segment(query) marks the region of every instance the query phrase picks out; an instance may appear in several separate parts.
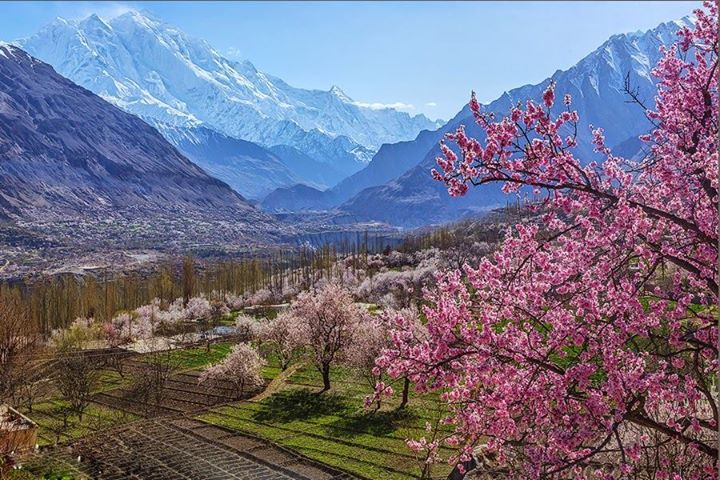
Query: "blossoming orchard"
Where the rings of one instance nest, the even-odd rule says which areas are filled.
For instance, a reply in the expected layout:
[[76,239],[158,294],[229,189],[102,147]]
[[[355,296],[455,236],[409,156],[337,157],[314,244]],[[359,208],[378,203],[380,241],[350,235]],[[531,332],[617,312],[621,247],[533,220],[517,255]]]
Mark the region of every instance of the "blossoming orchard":
[[[613,36],[573,66],[537,84],[510,89],[498,99],[482,104],[483,90],[447,122],[404,113],[379,103],[354,102],[336,86],[329,91],[295,89],[255,69],[249,61],[235,62],[163,22],[134,11],[112,19],[61,20],[14,45],[0,43],[0,480],[52,478],[216,478],[418,480],[714,480],[720,478],[720,285],[719,0],[713,0],[686,17],[692,7],[659,1],[627,25],[677,17],[652,29]],[[547,2],[540,7],[558,21],[571,10],[574,21],[614,30],[620,14],[643,10],[632,2],[604,2],[590,20],[584,2]],[[513,15],[497,15],[521,42],[531,35],[538,48],[563,47],[556,29],[526,29],[518,22],[529,10],[501,5]],[[479,64],[465,61],[446,65],[460,86],[463,105]],[[502,44],[483,58],[482,68],[511,66]],[[402,16],[412,20],[414,8],[463,9],[462,3],[403,7]],[[132,119],[136,95],[152,100],[160,84],[164,98],[142,102],[142,119]],[[108,78],[133,84],[95,97]],[[103,65],[104,81],[78,86],[72,82],[95,78],[93,65]],[[260,107],[258,120],[241,125],[231,119]],[[107,51],[132,62],[104,62]],[[533,56],[528,69],[555,60]],[[61,64],[24,50],[34,46]],[[143,48],[127,52],[140,34]],[[99,110],[78,109],[92,99]],[[49,31],[58,42],[40,41]],[[487,38],[495,25],[483,23]]]
[[[653,72],[657,80],[656,105],[644,107],[654,129],[641,139],[647,144],[643,158],[622,158],[606,146],[601,125],[591,130],[597,159],[576,158],[574,149],[581,124],[570,97],[549,84],[540,101],[515,106],[504,119],[485,113],[473,94],[470,107],[486,139],[469,138],[462,127],[447,136],[434,178],[446,183],[450,195],[461,196],[474,187],[501,182],[505,192],[527,193],[542,221],[516,224],[496,252],[478,262],[438,276],[438,287],[426,292],[427,339],[418,345],[407,322],[398,321],[392,334],[394,344],[377,361],[393,377],[409,376],[420,392],[439,391],[449,408],[446,434],[411,442],[413,448],[437,451],[443,443],[459,447],[459,460],[468,460],[473,452],[482,451],[497,457],[496,471],[512,478],[645,479],[716,479],[718,454],[718,273],[718,64],[717,5],[709,2],[698,12],[695,27],[681,29],[674,45],[665,49]],[[566,108],[559,114],[551,113],[559,95]],[[389,393],[381,384],[377,394]]]

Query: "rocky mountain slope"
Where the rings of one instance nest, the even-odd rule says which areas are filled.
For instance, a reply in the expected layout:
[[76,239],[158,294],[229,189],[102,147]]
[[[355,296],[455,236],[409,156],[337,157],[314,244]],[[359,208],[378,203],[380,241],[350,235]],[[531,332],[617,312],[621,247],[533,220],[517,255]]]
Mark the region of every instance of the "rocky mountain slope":
[[[237,239],[268,239],[278,228],[274,220],[252,206],[226,184],[210,176],[181,154],[152,127],[56,73],[53,68],[14,46],[2,45],[0,49],[0,212],[5,219],[32,224],[42,224],[61,228],[63,222],[82,222],[76,233],[89,239],[94,225],[112,225],[120,229],[141,219],[151,230],[137,235],[134,241],[138,243],[155,235],[173,241],[211,222],[226,222],[228,232],[236,232]],[[161,218],[184,223],[182,234],[168,229],[152,232],[154,219]],[[111,243],[115,237],[102,239]]]
[[156,127],[160,133],[184,155],[191,159],[209,174],[227,183],[235,190],[252,199],[262,198],[279,186],[289,186],[305,180],[292,172],[277,154],[257,144],[227,136],[201,125],[194,127],[186,127],[172,126],[151,120],[147,122]]

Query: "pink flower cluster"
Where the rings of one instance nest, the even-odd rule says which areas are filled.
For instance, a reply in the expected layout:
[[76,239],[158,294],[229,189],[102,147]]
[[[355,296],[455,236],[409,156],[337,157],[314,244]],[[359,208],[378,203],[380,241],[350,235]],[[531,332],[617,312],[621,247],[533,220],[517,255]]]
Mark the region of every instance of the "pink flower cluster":
[[610,478],[703,479],[716,478],[717,459],[718,293],[718,68],[717,5],[707,2],[693,29],[682,29],[677,44],[665,50],[653,73],[659,82],[655,109],[647,114],[657,126],[648,137],[650,155],[636,161],[615,156],[605,144],[602,129],[593,129],[593,142],[604,161],[584,163],[573,155],[578,117],[565,95],[566,110],[555,116],[551,112],[556,96],[554,83],[544,92],[541,104],[529,101],[498,122],[483,113],[474,95],[469,105],[487,137],[483,143],[466,135],[462,127],[446,137],[457,145],[455,152],[444,144],[434,177],[445,182],[451,195],[463,195],[469,186],[501,182],[508,193],[526,187],[545,194],[538,208],[542,222],[516,224],[494,256],[438,277],[438,287],[427,296],[427,339],[418,341],[414,325],[398,320],[392,333],[393,345],[377,361],[394,377],[409,376],[419,391],[440,391],[451,412],[447,420],[455,428],[449,444],[458,445],[460,461],[479,446],[496,454],[497,462],[513,478]]

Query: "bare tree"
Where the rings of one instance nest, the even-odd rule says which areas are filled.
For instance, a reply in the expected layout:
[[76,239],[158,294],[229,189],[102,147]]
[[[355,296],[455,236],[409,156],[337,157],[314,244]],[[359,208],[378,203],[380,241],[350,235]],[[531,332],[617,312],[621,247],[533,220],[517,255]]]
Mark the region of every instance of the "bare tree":
[[195,281],[194,274],[194,268],[193,261],[192,257],[188,256],[183,259],[182,281],[183,287],[183,305],[187,306],[188,303],[193,294]]
[[167,391],[166,386],[172,375],[177,372],[179,367],[177,358],[172,350],[162,350],[149,353],[144,359],[143,364],[134,370],[131,391],[133,398],[145,405],[146,414],[157,413],[166,399]]
[[84,412],[88,405],[93,388],[97,383],[101,367],[101,362],[87,350],[93,342],[102,338],[102,326],[92,319],[78,318],[69,328],[59,332],[52,338],[55,349],[55,384],[65,399],[70,405],[70,409],[81,421]]
[[9,294],[5,294],[0,297],[0,397],[5,401],[16,398],[19,391],[24,388],[26,383],[30,382],[33,375],[33,370],[38,367],[37,356],[40,347],[36,330],[32,326],[27,307],[23,306],[17,296]]
[[64,347],[58,351],[56,358],[56,384],[65,399],[70,405],[70,409],[81,421],[84,412],[89,403],[92,390],[98,380],[99,369],[94,358],[78,349],[70,347]]

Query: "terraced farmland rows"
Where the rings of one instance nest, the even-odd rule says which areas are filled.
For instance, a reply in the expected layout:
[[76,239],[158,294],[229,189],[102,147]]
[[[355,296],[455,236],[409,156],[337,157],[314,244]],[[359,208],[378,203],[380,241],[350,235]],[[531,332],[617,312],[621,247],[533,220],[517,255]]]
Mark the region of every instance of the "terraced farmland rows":
[[82,467],[92,479],[107,480],[134,479],[153,480],[208,479],[279,480],[342,480],[352,479],[349,475],[316,464],[266,442],[190,419],[169,417],[141,422],[83,439],[72,445],[72,453],[82,459]]
[[[219,385],[202,385],[198,383],[199,371],[193,370],[174,374],[165,384],[164,390],[165,394],[162,402],[159,406],[151,405],[137,399],[130,387],[101,391],[92,397],[93,402],[130,413],[135,415],[146,416],[150,413],[154,416],[171,415],[201,410],[218,404],[230,402],[237,399],[230,388]],[[249,398],[263,389],[247,390],[244,396]],[[147,367],[141,362],[134,362],[131,367],[137,369]]]

